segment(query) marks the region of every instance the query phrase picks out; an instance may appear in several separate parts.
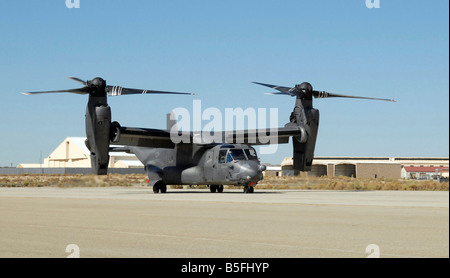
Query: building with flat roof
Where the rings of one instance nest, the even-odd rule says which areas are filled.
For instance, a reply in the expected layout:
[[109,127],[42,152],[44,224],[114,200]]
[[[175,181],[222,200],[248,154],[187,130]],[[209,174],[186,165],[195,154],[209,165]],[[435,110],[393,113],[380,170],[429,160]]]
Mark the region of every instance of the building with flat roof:
[[263,172],[264,177],[277,177],[282,176],[282,167],[278,165],[266,165],[266,170],[264,171]]
[[449,167],[437,167],[431,166],[415,167],[405,166],[404,168],[403,166],[401,173],[401,177],[405,179],[423,179],[428,180],[433,179],[437,179],[437,177],[447,178],[448,180],[449,176]]
[[[413,177],[405,174],[405,167],[433,167],[435,172],[436,167],[445,168],[449,168],[449,158],[435,157],[392,157],[394,158],[386,157],[315,157],[313,163],[311,172],[306,173],[311,176],[343,176],[365,178],[387,178],[392,179],[409,178]],[[286,157],[281,164],[282,171],[282,175],[292,176],[294,174],[292,157]]]

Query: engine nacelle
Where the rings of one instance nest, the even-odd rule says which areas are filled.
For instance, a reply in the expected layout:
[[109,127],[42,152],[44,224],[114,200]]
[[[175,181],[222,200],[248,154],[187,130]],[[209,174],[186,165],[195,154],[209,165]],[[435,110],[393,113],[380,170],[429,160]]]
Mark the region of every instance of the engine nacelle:
[[[319,124],[320,115],[318,110],[312,107],[312,101],[310,100],[298,98],[296,101],[296,106],[291,116],[291,124],[294,124],[302,130],[302,134],[293,138],[293,169],[299,171],[311,171],[313,160]],[[306,83],[305,87],[307,87]]]
[[86,115],[86,137],[87,135],[86,145],[89,149],[91,153],[91,163],[94,173],[98,175],[106,175],[109,162],[109,151],[111,127],[111,109],[106,102],[106,97],[90,97],[87,108]]

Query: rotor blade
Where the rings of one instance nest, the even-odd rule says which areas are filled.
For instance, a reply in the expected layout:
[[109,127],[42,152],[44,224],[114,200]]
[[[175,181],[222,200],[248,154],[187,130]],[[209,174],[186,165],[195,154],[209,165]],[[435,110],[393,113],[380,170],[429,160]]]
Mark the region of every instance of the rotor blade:
[[315,98],[333,98],[331,97],[348,98],[363,99],[372,100],[378,100],[385,101],[396,102],[395,100],[391,99],[376,98],[366,97],[353,96],[336,94],[326,92],[322,91],[313,91],[313,94]]
[[68,77],[68,78],[77,82],[79,82],[86,86],[87,84],[87,82],[79,78],[75,77]]
[[288,95],[294,95],[288,92],[292,91],[292,88],[286,87],[275,85],[266,84],[257,82],[252,82],[252,83],[268,87],[272,88],[281,92],[289,93],[290,94]]
[[285,92],[276,92],[272,93],[264,93],[267,95],[283,95],[294,96],[296,95],[291,93]]
[[89,94],[89,91],[87,87],[82,87],[84,88],[75,89],[59,90],[53,91],[49,91],[31,92],[25,92],[22,94],[29,95],[41,94],[54,93],[67,93],[84,94]]
[[193,93],[183,93],[175,92],[159,91],[149,90],[135,89],[125,88],[118,86],[108,86],[107,85],[106,90],[109,96],[129,95],[136,94],[164,94],[185,95],[197,95]]

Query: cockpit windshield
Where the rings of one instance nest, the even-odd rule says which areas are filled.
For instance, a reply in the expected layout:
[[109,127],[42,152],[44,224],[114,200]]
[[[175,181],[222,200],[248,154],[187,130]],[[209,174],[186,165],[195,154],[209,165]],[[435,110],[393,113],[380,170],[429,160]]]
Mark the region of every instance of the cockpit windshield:
[[231,148],[227,150],[220,150],[218,158],[220,164],[221,163],[228,163],[234,161],[257,160],[258,160],[257,154],[254,148],[247,149],[235,148]]
[[255,150],[256,149],[251,148],[253,149],[245,149],[245,152],[248,158],[248,160],[258,160],[257,154]]
[[245,155],[243,150],[241,149],[230,149],[228,153],[227,162],[227,163],[232,161],[235,160],[247,160],[246,156]]

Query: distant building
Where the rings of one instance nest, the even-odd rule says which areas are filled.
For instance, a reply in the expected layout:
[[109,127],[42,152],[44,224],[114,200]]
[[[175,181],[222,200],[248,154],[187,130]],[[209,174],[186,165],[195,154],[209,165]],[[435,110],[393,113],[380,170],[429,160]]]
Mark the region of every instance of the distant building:
[[[312,171],[301,173],[302,175],[315,176],[343,176],[363,178],[418,179],[433,179],[439,177],[448,179],[449,173],[449,158],[435,157],[396,157],[392,158],[388,157],[315,157],[312,166]],[[85,144],[86,138],[80,137],[68,137],[44,160],[43,164],[21,164],[16,168],[91,168],[90,153]],[[115,169],[132,168],[144,168],[144,165],[139,161],[135,155],[123,152],[111,152],[110,157],[109,168]],[[266,165],[267,169],[263,172],[264,176],[292,176],[297,172],[293,170],[293,164],[292,157],[286,157],[279,166]]]
[[[90,152],[85,145],[86,138],[80,137],[68,137],[46,158],[44,160],[43,164],[20,164],[17,168],[91,168]],[[134,154],[130,154],[123,152],[111,152],[110,155],[109,168],[143,168],[143,165]]]
[[423,179],[427,180],[436,179],[439,177],[447,178],[448,180],[449,174],[449,168],[447,167],[409,167],[407,166],[402,168],[401,174],[402,178],[407,179]]
[[282,176],[282,168],[281,166],[267,165],[266,164],[266,169],[263,173],[264,177],[277,177]]
[[392,158],[392,160],[399,163],[404,167],[445,167],[449,168],[449,158],[441,157],[394,157],[396,158]]
[[[449,158],[442,158],[428,157],[420,158],[414,157],[410,158],[406,157],[393,158],[387,157],[315,157],[313,163],[311,172],[306,173],[310,176],[343,176],[365,178],[389,178],[391,179],[410,178],[406,173],[405,167],[433,167],[434,171],[438,168],[448,168],[449,164]],[[294,175],[293,164],[292,157],[288,157],[283,160],[281,167],[283,176],[290,176]]]

